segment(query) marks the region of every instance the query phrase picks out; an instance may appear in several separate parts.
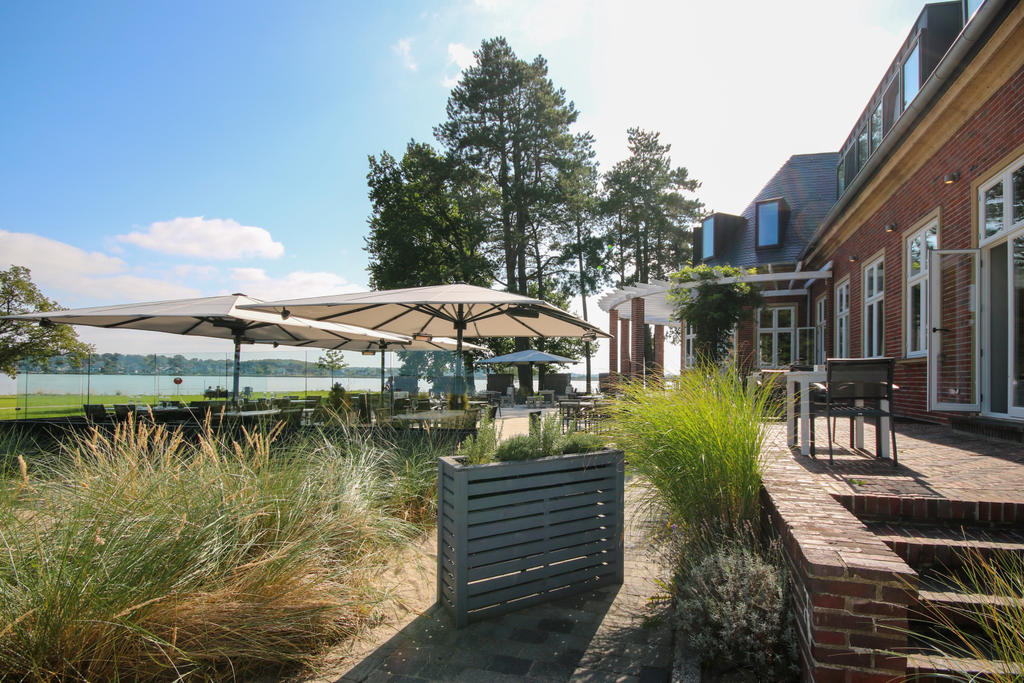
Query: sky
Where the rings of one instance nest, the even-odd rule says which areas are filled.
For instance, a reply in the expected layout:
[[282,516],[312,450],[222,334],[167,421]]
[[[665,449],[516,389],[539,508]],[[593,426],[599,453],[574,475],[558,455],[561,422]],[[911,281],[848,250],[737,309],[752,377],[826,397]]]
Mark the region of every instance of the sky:
[[[550,76],[581,112],[576,129],[593,133],[601,170],[626,157],[626,130],[633,125],[658,132],[672,147],[672,160],[703,183],[697,195],[709,208],[738,214],[790,155],[839,149],[924,4],[919,0],[668,2],[593,0],[458,0],[434,2],[257,1],[41,3],[34,0],[7,0],[0,8],[0,266],[26,265],[45,294],[70,307],[242,292],[265,300],[366,290],[367,157],[386,151],[399,156],[410,139],[433,142],[432,128],[444,119],[447,96],[482,40],[502,34],[521,58],[546,57]],[[173,353],[223,350],[223,341],[81,327],[80,336],[102,352]],[[607,369],[606,351],[596,355],[594,372]],[[678,350],[668,350],[668,370],[678,367]],[[606,326],[605,314],[591,305],[591,319]],[[373,364],[355,355],[351,364]]]

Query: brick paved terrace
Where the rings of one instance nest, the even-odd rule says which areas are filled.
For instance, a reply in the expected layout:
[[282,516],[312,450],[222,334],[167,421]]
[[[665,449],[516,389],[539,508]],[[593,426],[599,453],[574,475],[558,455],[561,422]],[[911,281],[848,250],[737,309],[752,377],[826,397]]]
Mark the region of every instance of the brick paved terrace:
[[[916,645],[914,616],[923,604],[965,600],[936,585],[936,577],[958,564],[957,550],[970,546],[988,552],[1024,553],[1024,449],[1023,445],[955,433],[949,427],[917,424],[897,424],[899,467],[840,446],[849,443],[848,421],[838,421],[834,464],[828,462],[825,419],[818,419],[818,459],[807,458],[785,444],[785,426],[773,426],[765,449],[769,462],[763,494],[767,526],[781,539],[794,580],[802,660],[807,681],[885,681],[912,675],[926,678],[947,673],[984,672],[991,663],[944,660],[924,656]],[[874,444],[873,427],[865,424],[865,444]]]

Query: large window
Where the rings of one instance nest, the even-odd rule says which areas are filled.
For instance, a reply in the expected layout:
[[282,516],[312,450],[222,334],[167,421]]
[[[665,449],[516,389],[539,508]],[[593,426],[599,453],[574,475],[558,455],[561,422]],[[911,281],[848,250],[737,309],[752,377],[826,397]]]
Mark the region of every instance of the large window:
[[1020,157],[996,178],[981,186],[979,190],[979,214],[980,239],[984,242],[1011,229],[1024,224],[1024,157]]
[[870,127],[871,149],[873,151],[877,148],[881,141],[883,136],[882,103],[879,102],[872,114],[870,120]]
[[858,167],[863,168],[870,154],[870,151],[867,126],[860,131],[857,139],[858,159],[859,157]]
[[907,357],[922,356],[927,353],[928,283],[927,275],[928,263],[928,250],[938,248],[938,221],[934,221],[906,238],[906,263],[904,268],[906,288],[906,318],[905,325],[906,353]]
[[759,363],[761,368],[777,368],[790,365],[793,361],[793,345],[795,314],[795,307],[771,307],[758,310],[758,335]]
[[702,222],[702,259],[714,258],[715,252],[714,217],[709,217]]
[[843,358],[850,356],[850,336],[849,332],[850,316],[850,284],[848,279],[836,285],[835,296],[835,332],[834,349],[836,357]]
[[756,231],[758,248],[773,247],[779,246],[782,229],[783,212],[780,200],[775,199],[758,203],[756,209]]
[[864,337],[863,348],[865,357],[879,357],[884,355],[884,258],[879,258],[866,266],[863,272],[862,289],[864,305],[863,320],[863,329]]
[[845,160],[841,155],[837,169],[837,194],[841,196],[845,189]]
[[814,364],[824,364],[826,360],[826,349],[825,342],[827,319],[827,298],[823,295],[816,300],[815,307],[815,347]]
[[920,85],[920,44],[918,43],[914,48],[903,65],[902,73],[903,77],[903,96],[902,101],[904,110],[911,103],[918,93]]

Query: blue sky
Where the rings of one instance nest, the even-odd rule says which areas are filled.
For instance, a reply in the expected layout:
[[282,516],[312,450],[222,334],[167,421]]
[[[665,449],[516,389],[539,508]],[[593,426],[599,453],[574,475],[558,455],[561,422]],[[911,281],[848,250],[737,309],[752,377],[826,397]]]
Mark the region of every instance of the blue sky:
[[[239,291],[269,299],[365,288],[366,156],[386,150],[399,155],[408,139],[432,140],[432,127],[443,119],[447,93],[483,38],[504,34],[521,57],[546,56],[551,75],[581,110],[580,128],[594,132],[602,169],[624,157],[627,126],[660,130],[676,161],[705,183],[699,195],[710,207],[738,213],[790,154],[838,149],[923,4],[917,1],[735,3],[491,0],[439,2],[144,2],[51,3],[13,0],[0,4],[0,268],[13,262],[29,266],[43,290],[68,307]],[[136,351],[152,339],[82,330],[102,350]],[[197,341],[160,338],[169,351],[205,348]],[[845,43],[856,43],[863,51],[852,59]]]

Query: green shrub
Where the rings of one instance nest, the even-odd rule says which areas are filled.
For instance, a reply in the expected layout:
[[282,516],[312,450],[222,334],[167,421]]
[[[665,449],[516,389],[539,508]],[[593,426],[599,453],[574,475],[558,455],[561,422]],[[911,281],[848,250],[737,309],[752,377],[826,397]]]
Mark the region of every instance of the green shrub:
[[571,454],[591,452],[605,448],[604,439],[595,434],[583,432],[570,432],[565,438],[562,443],[561,452],[565,454]]
[[695,541],[704,534],[712,548],[723,538],[734,537],[757,517],[763,464],[762,451],[766,430],[763,418],[771,400],[768,392],[746,390],[736,369],[719,370],[706,369],[683,373],[672,386],[644,385],[633,382],[620,382],[620,396],[610,407],[613,443],[624,451],[633,470],[649,483],[646,502]]
[[725,669],[748,666],[763,680],[794,680],[799,674],[795,625],[788,607],[785,571],[762,558],[755,550],[740,542],[729,542],[694,565],[680,581],[676,607],[677,626],[710,668]]
[[485,411],[482,416],[476,433],[463,441],[459,448],[459,455],[465,457],[467,464],[483,464],[494,461],[496,452],[501,438],[501,432],[498,424],[489,417],[489,411]]
[[541,456],[541,447],[539,439],[535,436],[531,435],[517,435],[506,440],[499,445],[495,454],[495,459],[503,462],[535,459]]

